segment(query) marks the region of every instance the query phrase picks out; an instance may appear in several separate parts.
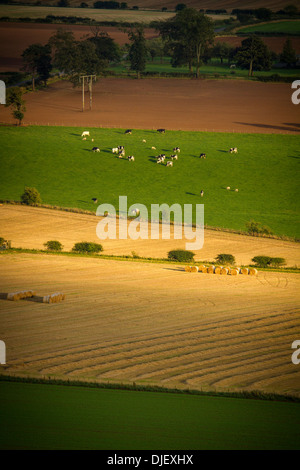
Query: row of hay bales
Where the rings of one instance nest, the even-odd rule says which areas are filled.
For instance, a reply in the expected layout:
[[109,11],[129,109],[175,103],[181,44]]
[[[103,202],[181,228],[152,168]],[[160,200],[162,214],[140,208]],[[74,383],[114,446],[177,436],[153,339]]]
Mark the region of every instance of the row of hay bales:
[[[36,297],[36,292],[31,290],[27,290],[29,291],[21,291],[10,293],[7,294],[7,300],[16,301],[28,298],[31,298]],[[41,301],[44,303],[55,303],[60,302],[65,299],[65,294],[61,293],[53,293],[55,294],[45,295],[47,296],[36,298],[39,300],[37,301]]]
[[202,265],[198,266],[186,266],[185,271],[188,272],[199,272],[212,274],[227,275],[233,275],[235,276],[240,274],[256,276],[258,273],[257,269],[253,268],[244,268],[234,267],[234,268],[218,266],[217,267],[213,265],[207,266],[209,267]]
[[31,290],[26,290],[28,291],[21,291],[10,293],[7,294],[7,300],[15,301],[27,298],[30,298],[36,295],[36,292],[35,292]]

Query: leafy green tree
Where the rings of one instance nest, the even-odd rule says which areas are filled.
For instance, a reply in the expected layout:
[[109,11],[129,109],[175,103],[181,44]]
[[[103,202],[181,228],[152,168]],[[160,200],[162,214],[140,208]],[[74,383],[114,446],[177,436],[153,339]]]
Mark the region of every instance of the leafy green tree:
[[139,80],[141,74],[145,69],[146,65],[146,61],[148,52],[146,44],[146,40],[144,34],[144,30],[143,26],[139,26],[134,29],[133,28],[128,32],[128,36],[131,43],[129,47],[129,51],[128,56],[130,63],[130,69],[137,73],[137,77]]
[[168,252],[168,259],[181,262],[189,262],[189,261],[193,262],[194,260],[195,253],[194,253],[190,251],[181,249],[176,249],[178,250],[172,250]]
[[21,200],[24,204],[31,205],[37,204],[42,202],[41,199],[40,195],[36,188],[32,187],[25,187],[24,192],[21,196]]
[[13,114],[14,118],[18,120],[18,125],[20,126],[24,117],[24,114],[26,110],[25,101],[23,98],[24,90],[21,88],[15,87],[13,87],[8,89],[6,103],[6,107],[12,106],[13,110]]
[[115,62],[120,61],[121,57],[121,50],[117,43],[106,33],[101,31],[98,26],[91,26],[91,30],[94,35],[87,40],[95,45],[95,49],[99,60],[103,61],[103,65],[107,66],[111,62]]
[[22,69],[26,72],[31,74],[32,80],[32,86],[33,92],[35,89],[35,81],[37,74],[46,83],[50,75],[50,72],[52,68],[51,61],[51,49],[48,44],[44,46],[40,44],[32,44],[25,49],[22,54],[23,65]]
[[230,254],[225,254],[224,253],[217,255],[217,257],[215,258],[216,262],[217,262],[221,264],[225,264],[234,265],[235,263],[235,258],[234,256]]
[[282,52],[280,56],[280,61],[284,63],[289,67],[294,67],[297,61],[297,57],[295,49],[293,49],[292,44],[290,39],[287,39],[284,44]]
[[63,247],[63,246],[59,241],[55,240],[51,240],[44,243],[44,246],[48,249],[46,250],[53,251],[62,251]]
[[148,39],[146,42],[147,48],[152,60],[153,61],[155,57],[160,57],[161,64],[163,61],[163,57],[165,53],[165,49],[164,44],[161,38],[160,37],[158,38]]
[[212,56],[215,57],[219,58],[221,62],[222,65],[225,58],[226,60],[227,58],[228,62],[232,54],[232,52],[235,48],[227,43],[218,41],[213,48],[212,52]]
[[163,23],[159,26],[160,33],[163,39],[171,43],[173,51],[172,65],[176,67],[183,64],[188,64],[191,73],[193,64],[195,62],[196,70],[196,76],[199,77],[200,66],[202,65],[203,55],[208,45],[213,43],[214,35],[214,26],[212,21],[209,17],[198,11],[192,8],[185,8],[180,11],[172,18]]
[[176,5],[175,10],[176,12],[181,11],[186,8],[187,8],[187,5],[183,3],[180,3]]
[[242,68],[249,68],[248,76],[253,76],[253,70],[270,70],[272,65],[271,54],[270,50],[260,38],[252,34],[251,36],[242,41],[241,47],[237,49],[237,53],[235,57],[238,65]]
[[272,15],[272,10],[271,10],[267,8],[262,7],[257,9],[254,12],[255,17],[260,20],[263,21],[268,21],[271,19]]

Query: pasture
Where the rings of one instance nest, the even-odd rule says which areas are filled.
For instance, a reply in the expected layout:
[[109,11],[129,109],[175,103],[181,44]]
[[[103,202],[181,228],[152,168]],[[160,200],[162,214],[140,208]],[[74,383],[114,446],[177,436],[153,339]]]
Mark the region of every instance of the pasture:
[[[151,203],[188,204],[205,203],[205,224],[209,226],[245,230],[245,223],[252,219],[270,227],[275,234],[296,237],[300,235],[298,222],[299,208],[298,173],[299,169],[299,137],[294,135],[251,134],[169,131],[161,135],[155,130],[133,130],[132,135],[124,135],[124,129],[89,128],[91,137],[83,141],[80,134],[84,128],[58,127],[6,127],[0,129],[0,142],[3,155],[0,182],[0,199],[20,200],[25,185],[37,188],[44,203],[60,206],[96,210],[91,198],[97,198],[99,203],[111,203],[118,209],[119,195],[128,195],[128,206],[137,202],[145,204],[149,210]],[[156,155],[163,153],[170,156],[177,145],[182,149],[172,168],[156,163]],[[120,159],[110,151],[118,145],[125,145],[126,155],[135,155],[135,161],[130,163],[126,158]],[[238,155],[232,155],[228,151],[231,146],[238,147]],[[95,145],[102,151],[98,154],[91,150]],[[206,159],[198,158],[201,152],[208,154]],[[199,197],[202,189],[205,197]]]
[[50,385],[0,382],[0,399],[1,421],[0,449],[65,449],[144,450],[160,450],[185,449],[189,450],[214,449],[299,449],[299,434],[297,430],[300,417],[300,405],[296,403],[269,402],[252,400],[195,396],[157,393],[114,390],[98,390],[80,387],[69,387]]
[[288,21],[277,21],[266,23],[259,24],[251,26],[240,28],[238,29],[238,33],[242,33],[244,34],[249,33],[266,34],[264,33],[271,34],[284,34],[297,36],[300,35],[300,20],[292,20]]

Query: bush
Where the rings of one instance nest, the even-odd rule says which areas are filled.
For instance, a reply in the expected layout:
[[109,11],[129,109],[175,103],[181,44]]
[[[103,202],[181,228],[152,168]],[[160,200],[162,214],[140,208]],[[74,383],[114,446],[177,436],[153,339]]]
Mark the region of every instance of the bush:
[[220,264],[227,264],[231,265],[235,264],[235,257],[233,255],[229,254],[220,254],[214,259]]
[[10,241],[7,240],[2,237],[0,237],[0,249],[1,251],[11,248],[11,244]]
[[179,250],[173,250],[169,252],[168,253],[168,259],[177,261],[181,262],[185,262],[194,261],[194,259],[195,253],[191,252],[192,251],[177,249]]
[[252,262],[254,262],[256,266],[265,268],[271,265],[272,258],[268,256],[260,255],[262,256],[256,256],[252,258]]
[[51,241],[47,241],[49,242],[44,243],[44,246],[48,249],[46,250],[53,251],[62,251],[63,247],[63,246],[59,241],[53,240]]
[[283,258],[278,257],[274,257],[273,259],[272,257],[271,265],[275,267],[283,266],[286,265],[286,260]]
[[272,233],[271,229],[269,227],[265,226],[264,227],[261,223],[253,221],[249,221],[251,222],[246,223],[247,232],[252,235],[271,235]]
[[72,249],[72,251],[82,253],[97,253],[103,251],[103,248],[101,244],[94,243],[90,242],[78,242],[80,243],[76,243]]
[[25,187],[24,193],[23,193],[21,197],[21,201],[25,204],[30,205],[32,205],[43,202],[41,200],[41,199],[40,195],[36,188]]

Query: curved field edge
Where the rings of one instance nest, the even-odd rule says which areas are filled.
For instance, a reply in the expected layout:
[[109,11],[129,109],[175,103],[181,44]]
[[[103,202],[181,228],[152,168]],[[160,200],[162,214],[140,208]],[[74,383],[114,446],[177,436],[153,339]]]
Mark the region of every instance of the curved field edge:
[[[0,128],[0,141],[3,154],[0,198],[6,200],[19,200],[25,186],[33,186],[40,190],[43,203],[92,211],[95,207],[91,199],[96,197],[100,203],[110,203],[118,210],[120,194],[128,196],[128,206],[140,202],[150,209],[151,204],[205,204],[205,225],[243,231],[247,222],[252,219],[270,227],[274,234],[295,237],[300,236],[298,220],[299,194],[297,180],[299,157],[299,137],[294,135],[221,133],[177,131],[168,131],[162,135],[153,130],[135,130],[131,136],[124,136],[124,129],[89,128],[95,142],[81,140],[82,127],[18,127]],[[175,146],[181,147],[181,153],[173,168],[157,165],[155,155],[165,153],[169,156]],[[126,159],[120,160],[112,154],[111,149],[119,145],[125,145],[127,155],[135,155],[135,163],[129,163]],[[238,156],[229,154],[227,150],[234,145],[239,148]],[[207,160],[198,159],[201,152],[207,153]],[[101,150],[100,154],[91,151],[93,146],[98,146]],[[204,198],[200,198],[200,191],[204,189]],[[230,191],[225,190],[227,186],[231,187]]]
[[0,388],[2,425],[1,430],[1,448],[86,449],[146,449],[250,449],[299,449],[299,434],[296,430],[299,419],[300,408],[298,403],[269,402],[257,400],[243,400],[228,398],[157,393],[122,390],[98,390],[80,387],[45,386],[40,384],[2,383]]

